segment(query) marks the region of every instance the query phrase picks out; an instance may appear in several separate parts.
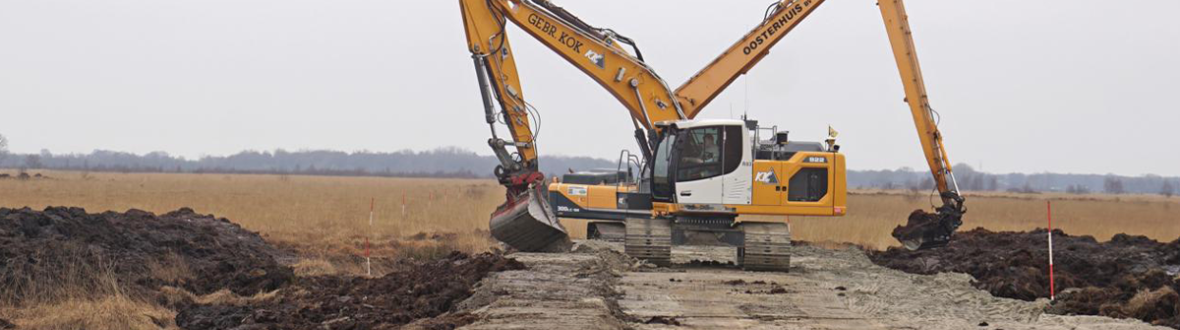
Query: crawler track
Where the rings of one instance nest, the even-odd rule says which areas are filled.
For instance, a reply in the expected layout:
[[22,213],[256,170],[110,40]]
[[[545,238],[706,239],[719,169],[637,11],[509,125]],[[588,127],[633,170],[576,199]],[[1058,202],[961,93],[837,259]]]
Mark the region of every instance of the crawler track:
[[671,235],[671,224],[669,220],[644,218],[628,218],[626,222],[626,236],[624,250],[627,255],[660,266],[670,266],[672,240]]
[[790,267],[790,250],[791,244],[789,228],[786,224],[778,223],[744,223],[740,225],[745,235],[744,247],[739,250],[739,263],[744,269],[754,271],[775,271],[788,272]]

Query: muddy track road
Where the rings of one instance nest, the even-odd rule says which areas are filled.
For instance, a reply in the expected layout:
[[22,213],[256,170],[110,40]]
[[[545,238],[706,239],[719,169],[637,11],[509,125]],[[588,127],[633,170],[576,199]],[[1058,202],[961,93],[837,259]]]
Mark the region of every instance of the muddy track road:
[[[552,254],[518,253],[509,256],[528,265],[528,269],[493,274],[482,281],[471,298],[459,308],[476,315],[478,320],[462,329],[910,329],[1160,329],[1138,321],[1088,316],[1061,316],[1041,313],[1047,301],[1028,302],[996,297],[971,286],[968,274],[912,275],[874,265],[859,249],[832,250],[805,246],[795,248],[791,273],[749,273],[725,264],[733,260],[733,249],[692,247],[676,248],[673,253],[674,268],[656,268],[637,263],[621,254],[621,245],[599,242],[580,242],[574,253]],[[707,267],[693,260],[719,261]]]

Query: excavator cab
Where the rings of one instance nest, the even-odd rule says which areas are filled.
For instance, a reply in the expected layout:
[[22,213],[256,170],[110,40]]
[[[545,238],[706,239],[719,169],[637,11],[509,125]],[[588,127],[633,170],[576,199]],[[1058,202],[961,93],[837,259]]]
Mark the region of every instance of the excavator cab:
[[725,204],[727,199],[747,199],[749,194],[734,191],[727,195],[725,182],[733,183],[740,182],[748,184],[751,179],[749,134],[740,120],[695,120],[674,122],[663,127],[663,133],[654,155],[651,167],[652,197],[656,202],[707,204]]
[[[661,134],[653,156],[650,175],[652,200],[663,207],[656,206],[657,211],[676,212],[696,212],[710,210],[721,213],[776,215],[799,215],[840,216],[846,213],[846,195],[844,161],[833,138],[826,143],[788,140],[788,132],[778,132],[777,127],[762,128],[754,120],[689,120],[662,123],[658,124]],[[770,137],[763,141],[761,132],[768,131]]]

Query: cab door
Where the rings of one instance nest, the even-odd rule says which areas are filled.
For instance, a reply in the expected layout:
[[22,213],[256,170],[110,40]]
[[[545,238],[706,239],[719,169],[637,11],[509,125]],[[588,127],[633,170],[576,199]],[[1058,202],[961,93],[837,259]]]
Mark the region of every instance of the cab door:
[[753,181],[752,162],[753,158],[752,149],[749,144],[750,138],[749,132],[745,126],[724,126],[723,161],[724,166],[724,189],[723,204],[732,205],[752,205]]
[[763,206],[781,206],[784,200],[782,189],[783,172],[784,168],[782,162],[778,161],[771,161],[755,160],[753,164],[753,190],[752,204]]
[[677,149],[674,155],[676,159],[675,174],[675,186],[677,202],[683,204],[722,204],[725,194],[724,187],[722,143],[723,132],[721,126],[706,126],[687,129],[679,132],[676,143]]

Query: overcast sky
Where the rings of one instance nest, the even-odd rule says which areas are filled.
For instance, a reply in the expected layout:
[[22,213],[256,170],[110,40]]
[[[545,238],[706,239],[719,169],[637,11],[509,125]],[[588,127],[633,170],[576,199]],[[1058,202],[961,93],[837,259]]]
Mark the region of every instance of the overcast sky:
[[[486,131],[457,1],[285,0],[0,0],[0,130],[14,152],[85,152],[102,149],[144,153],[157,150],[188,157],[231,154],[242,150],[315,149],[390,151],[456,146],[488,155]],[[950,158],[993,172],[1052,172],[1180,175],[1180,19],[1180,1],[1003,0],[989,1],[909,0],[907,5],[932,104],[940,112]],[[925,166],[881,20],[873,0],[829,0],[778,45],[763,62],[704,110],[700,118],[730,118],[746,113],[763,123],[791,131],[794,139],[822,140],[829,124],[837,129],[851,169],[878,169]],[[577,1],[556,1],[595,26],[609,27],[638,41],[648,62],[675,88],[757,23],[770,1],[645,0]],[[635,149],[627,113],[608,93],[520,30],[513,29],[514,44],[527,98],[542,111],[541,153],[614,158],[622,148]]]

